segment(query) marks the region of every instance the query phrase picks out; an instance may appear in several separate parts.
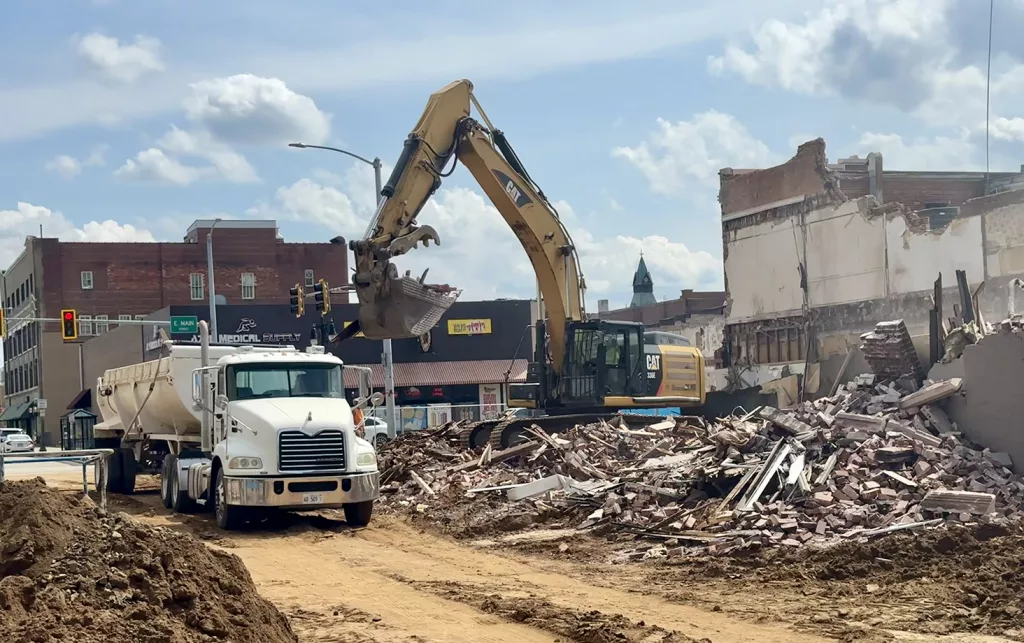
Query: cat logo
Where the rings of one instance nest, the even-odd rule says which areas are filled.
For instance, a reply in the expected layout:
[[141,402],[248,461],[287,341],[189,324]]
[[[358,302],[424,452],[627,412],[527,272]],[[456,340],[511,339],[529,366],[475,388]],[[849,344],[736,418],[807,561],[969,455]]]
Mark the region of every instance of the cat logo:
[[660,370],[661,366],[660,365],[661,355],[651,354],[646,355],[647,367],[648,371],[656,371]]
[[518,202],[522,196],[522,191],[512,182],[514,181],[509,180],[506,185],[505,188],[506,193],[511,197],[513,201]]

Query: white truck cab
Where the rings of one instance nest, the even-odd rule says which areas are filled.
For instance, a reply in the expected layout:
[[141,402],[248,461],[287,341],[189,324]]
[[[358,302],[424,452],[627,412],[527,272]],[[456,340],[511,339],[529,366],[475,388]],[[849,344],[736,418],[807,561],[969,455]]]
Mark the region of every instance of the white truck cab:
[[[97,448],[120,447],[119,457],[110,465],[110,491],[133,492],[135,471],[143,449],[156,441],[168,445],[160,467],[162,500],[166,506],[182,513],[212,507],[219,527],[231,530],[263,510],[343,508],[348,523],[361,526],[369,522],[374,501],[379,497],[379,476],[374,445],[356,434],[352,409],[345,397],[343,361],[315,346],[302,353],[291,347],[209,346],[206,325],[201,321],[202,346],[168,344],[169,357],[107,371],[96,384],[104,421],[94,427]],[[356,401],[363,406],[370,403],[369,395]]]

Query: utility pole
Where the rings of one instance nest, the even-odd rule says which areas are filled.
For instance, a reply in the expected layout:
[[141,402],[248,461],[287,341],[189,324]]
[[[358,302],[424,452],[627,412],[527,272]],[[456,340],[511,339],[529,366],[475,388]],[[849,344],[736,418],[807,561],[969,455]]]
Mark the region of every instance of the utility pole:
[[210,328],[214,344],[218,341],[219,336],[218,330],[216,304],[213,251],[213,232],[215,227],[222,219],[216,218],[210,227],[206,239],[208,280],[209,284],[209,306]]
[[[389,438],[395,438],[399,424],[399,419],[397,411],[394,376],[392,339],[383,339],[382,344],[382,366],[384,371],[385,381],[386,417]],[[373,167],[374,171],[376,198],[376,210],[378,213],[384,199],[382,195],[382,163],[379,157],[370,160],[340,148],[299,143],[289,143],[290,147],[302,149],[310,148],[326,150],[344,154]],[[368,230],[374,225],[374,220],[370,220]]]

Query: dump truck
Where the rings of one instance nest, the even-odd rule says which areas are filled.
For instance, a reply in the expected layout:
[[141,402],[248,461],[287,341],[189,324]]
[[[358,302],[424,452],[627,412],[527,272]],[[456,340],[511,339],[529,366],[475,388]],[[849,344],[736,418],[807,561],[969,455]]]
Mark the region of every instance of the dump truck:
[[361,527],[369,523],[374,503],[379,496],[379,476],[374,445],[360,437],[356,429],[365,406],[381,403],[380,393],[358,397],[353,406],[346,400],[342,361],[315,345],[302,352],[291,346],[242,346],[210,345],[208,324],[200,322],[200,345],[164,341],[165,355],[155,360],[107,370],[96,382],[96,397],[103,420],[94,426],[95,447],[116,449],[109,463],[108,492],[134,494],[136,473],[147,468],[159,470],[162,501],[167,508],[183,513],[212,510],[221,529],[233,529],[272,510],[307,510],[343,508],[347,522]]

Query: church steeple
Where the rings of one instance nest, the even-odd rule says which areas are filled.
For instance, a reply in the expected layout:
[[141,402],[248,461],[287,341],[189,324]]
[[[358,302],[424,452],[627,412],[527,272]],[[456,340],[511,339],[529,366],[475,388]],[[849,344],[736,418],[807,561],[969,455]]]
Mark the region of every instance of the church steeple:
[[633,295],[630,307],[638,307],[650,305],[657,303],[653,293],[653,280],[644,260],[642,251],[641,253],[638,266],[633,279]]

